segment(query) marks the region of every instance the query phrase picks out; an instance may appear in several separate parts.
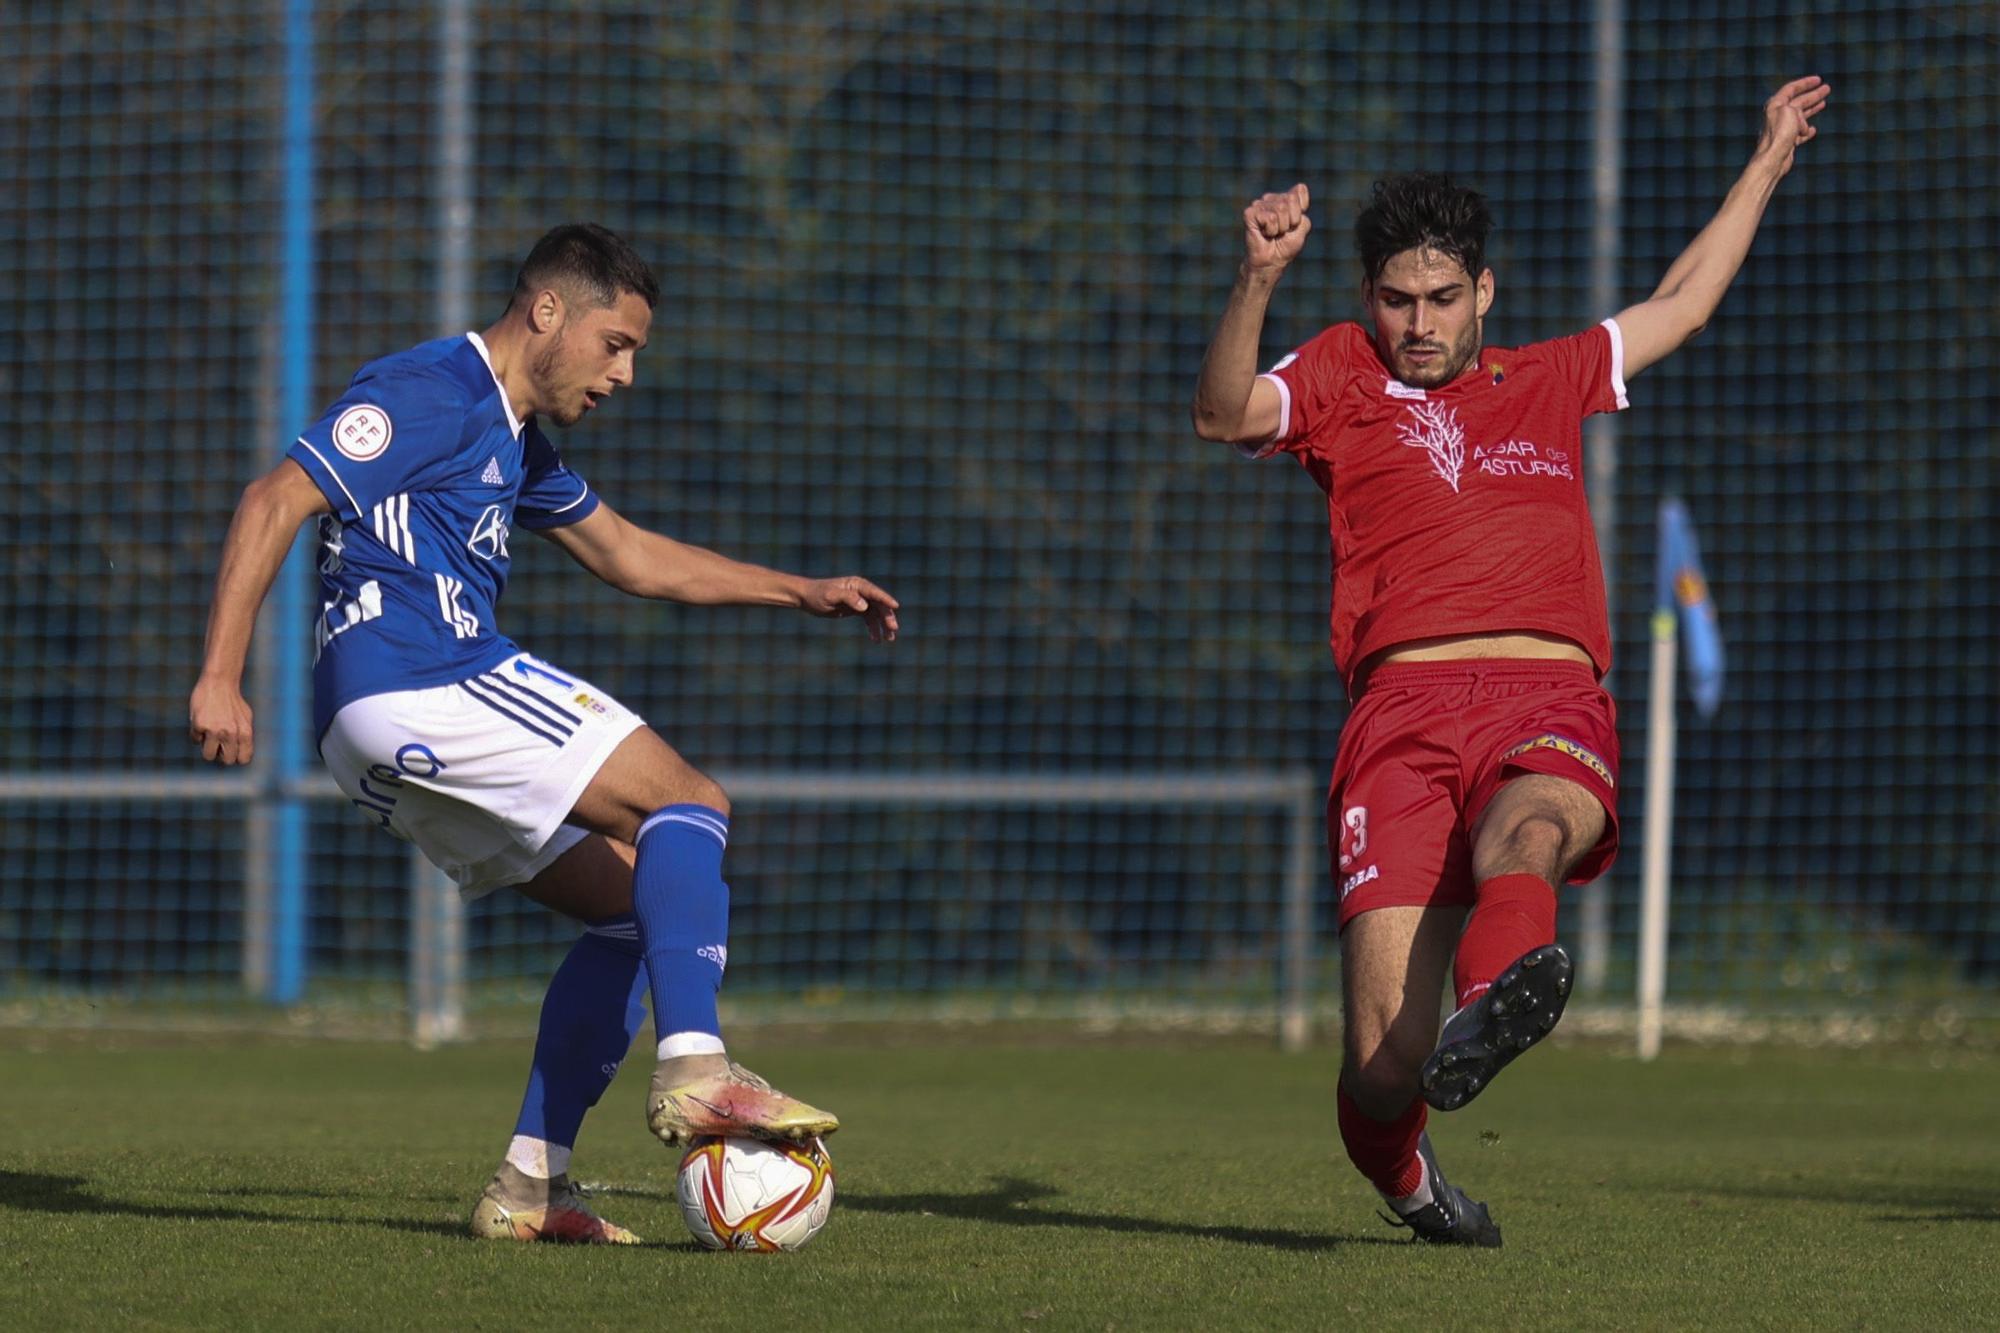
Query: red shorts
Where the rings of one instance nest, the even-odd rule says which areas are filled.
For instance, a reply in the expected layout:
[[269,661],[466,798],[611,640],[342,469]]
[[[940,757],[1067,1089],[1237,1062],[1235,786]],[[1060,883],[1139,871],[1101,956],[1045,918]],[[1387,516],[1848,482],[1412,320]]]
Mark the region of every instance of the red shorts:
[[1341,928],[1361,912],[1388,906],[1469,905],[1475,897],[1471,873],[1471,831],[1505,780],[1528,772],[1557,776],[1583,785],[1602,803],[1608,817],[1602,838],[1575,868],[1569,882],[1586,883],[1610,867],[1619,845],[1615,789],[1620,758],[1613,703],[1590,667],[1581,663],[1483,659],[1434,663],[1389,664],[1374,670],[1342,733],[1328,798],[1329,845],[1333,848]]

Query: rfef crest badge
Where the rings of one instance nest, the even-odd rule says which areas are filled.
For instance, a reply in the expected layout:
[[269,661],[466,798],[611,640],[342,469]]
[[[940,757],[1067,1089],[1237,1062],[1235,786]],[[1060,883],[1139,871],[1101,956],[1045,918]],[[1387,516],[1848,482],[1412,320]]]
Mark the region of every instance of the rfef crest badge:
[[381,455],[390,444],[393,434],[393,426],[388,414],[379,407],[364,404],[347,408],[336,420],[331,433],[332,441],[341,454],[357,462],[369,461]]

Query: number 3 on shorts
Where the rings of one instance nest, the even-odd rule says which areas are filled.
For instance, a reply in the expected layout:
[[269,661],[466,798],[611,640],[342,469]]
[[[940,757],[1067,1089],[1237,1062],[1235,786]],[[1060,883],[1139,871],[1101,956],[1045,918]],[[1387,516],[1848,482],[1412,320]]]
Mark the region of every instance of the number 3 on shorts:
[[1350,870],[1353,863],[1365,854],[1368,844],[1366,807],[1356,806],[1344,811],[1341,822],[1342,828],[1339,852],[1339,866],[1342,871]]

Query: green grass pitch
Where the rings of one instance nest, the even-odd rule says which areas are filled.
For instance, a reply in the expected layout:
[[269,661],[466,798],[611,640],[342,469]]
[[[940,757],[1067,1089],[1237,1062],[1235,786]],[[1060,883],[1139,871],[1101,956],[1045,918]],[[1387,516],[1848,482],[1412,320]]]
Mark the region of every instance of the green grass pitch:
[[462,1219],[506,1142],[527,1043],[486,1043],[425,1054],[378,1044],[131,1037],[0,1032],[0,1281],[11,1327],[884,1329],[889,1328],[1901,1328],[1985,1326],[2000,1306],[2000,1059],[1938,1052],[1672,1048],[1651,1067],[1591,1044],[1556,1042],[1524,1060],[1474,1106],[1432,1124],[1448,1174],[1492,1205],[1508,1241],[1497,1253],[1412,1247],[1375,1217],[1373,1197],[1345,1163],[1333,1125],[1331,1055],[1285,1057],[1249,1041],[1019,1043],[930,1033],[899,1041],[773,1036],[742,1047],[755,1067],[846,1117],[833,1147],[840,1195],[827,1231],[802,1255],[709,1254],[688,1240],[671,1198],[672,1161],[640,1125],[646,1061],[632,1061],[586,1129],[575,1174],[607,1185],[601,1209],[651,1242],[627,1251],[497,1245],[464,1238]]

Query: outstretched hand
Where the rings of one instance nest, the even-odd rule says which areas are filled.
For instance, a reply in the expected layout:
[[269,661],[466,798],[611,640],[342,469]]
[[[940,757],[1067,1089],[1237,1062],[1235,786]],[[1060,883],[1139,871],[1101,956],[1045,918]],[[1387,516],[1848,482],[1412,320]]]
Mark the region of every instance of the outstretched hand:
[[1246,260],[1250,269],[1281,270],[1299,254],[1312,225],[1307,213],[1310,197],[1308,187],[1301,182],[1285,192],[1264,194],[1244,209]]
[[1828,103],[1832,88],[1816,75],[1793,80],[1782,86],[1766,103],[1764,109],[1765,122],[1755,155],[1756,159],[1769,163],[1781,177],[1791,169],[1796,149],[1816,137],[1818,129],[1809,123]]
[[809,581],[803,593],[802,608],[814,615],[829,618],[863,616],[873,642],[894,641],[898,632],[897,612],[900,603],[869,580],[856,576]]

